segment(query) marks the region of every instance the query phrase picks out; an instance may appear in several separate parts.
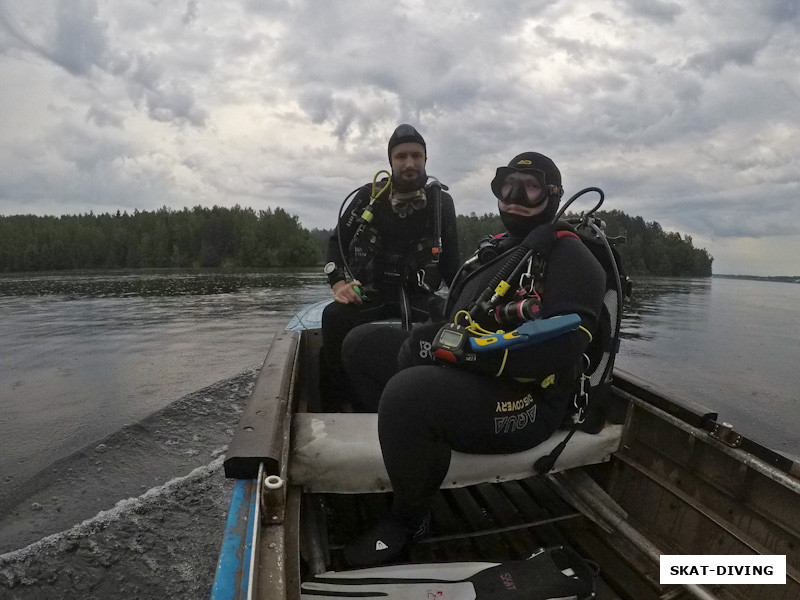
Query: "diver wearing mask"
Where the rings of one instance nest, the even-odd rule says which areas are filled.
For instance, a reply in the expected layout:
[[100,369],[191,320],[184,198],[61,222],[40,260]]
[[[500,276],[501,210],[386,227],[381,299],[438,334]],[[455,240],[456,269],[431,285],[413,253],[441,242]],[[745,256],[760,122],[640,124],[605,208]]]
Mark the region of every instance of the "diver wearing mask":
[[508,165],[497,169],[495,178],[491,183],[491,190],[497,198],[501,219],[512,237],[524,237],[535,227],[552,221],[558,208],[563,191],[560,172],[551,159],[539,153],[533,152],[525,152],[512,159]]
[[[562,196],[560,172],[551,159],[534,151],[516,155],[507,166],[498,168],[491,187],[508,234],[503,237],[505,247],[492,259],[465,263],[450,288],[443,318],[416,325],[410,333],[370,323],[354,328],[343,343],[344,364],[361,404],[378,412],[378,431],[384,460],[394,492],[391,510],[373,528],[344,548],[344,559],[352,566],[373,566],[397,559],[412,542],[427,532],[431,504],[448,470],[452,450],[480,455],[525,451],[545,441],[560,427],[569,413],[583,363],[582,357],[598,326],[605,289],[605,271],[581,240],[552,223]],[[443,331],[469,314],[483,330],[492,332],[504,328],[493,311],[473,309],[512,256],[528,250],[543,255],[546,265],[540,274],[524,269],[520,277],[508,278],[510,296],[537,298],[537,315],[526,319],[545,319],[572,314],[580,316],[579,328],[532,346],[513,350],[486,352],[461,361],[435,352]]]

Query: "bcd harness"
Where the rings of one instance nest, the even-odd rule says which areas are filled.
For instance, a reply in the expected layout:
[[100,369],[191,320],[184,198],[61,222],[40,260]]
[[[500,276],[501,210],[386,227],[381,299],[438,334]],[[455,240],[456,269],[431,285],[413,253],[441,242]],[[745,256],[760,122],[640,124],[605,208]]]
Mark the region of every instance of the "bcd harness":
[[[441,192],[448,188],[434,178],[421,191],[427,197],[430,190],[430,208],[427,212],[424,235],[420,238],[409,240],[407,248],[393,248],[391,253],[386,246],[383,236],[374,221],[377,204],[391,190],[391,175],[386,171],[380,171],[375,175],[369,194],[369,202],[354,207],[346,226],[352,226],[355,222],[356,226],[346,252],[343,245],[340,226],[339,249],[346,276],[351,280],[358,279],[367,284],[386,289],[398,290],[403,294],[410,290],[419,290],[431,293],[436,290],[441,282],[439,263],[442,249]],[[366,186],[355,190],[346,198],[340,209],[338,222],[342,224],[342,211],[347,201]],[[407,209],[400,210],[401,219],[413,212],[414,203],[409,200]],[[378,182],[379,176],[386,174],[386,178]]]
[[[604,193],[598,188],[586,188],[573,196],[555,217],[557,240],[550,246],[541,246],[536,229],[517,246],[502,253],[504,237],[495,237],[481,243],[475,256],[464,264],[480,262],[479,253],[494,255],[500,267],[483,291],[467,308],[456,313],[454,320],[441,328],[431,347],[435,358],[452,363],[475,361],[482,352],[503,351],[503,359],[497,377],[502,374],[509,351],[540,343],[548,339],[580,329],[589,337],[590,342],[583,356],[583,365],[576,366],[572,424],[568,436],[550,454],[539,459],[535,466],[537,472],[544,473],[550,470],[566,444],[578,428],[593,433],[599,431],[603,424],[603,400],[611,385],[614,360],[619,347],[619,335],[623,306],[623,297],[630,296],[631,284],[624,272],[615,244],[624,242],[624,238],[608,238],[603,231],[604,223],[593,215],[603,203]],[[595,335],[581,326],[581,318],[575,314],[539,319],[540,299],[537,287],[543,278],[551,247],[566,236],[580,239],[599,262],[606,274],[605,295]],[[559,221],[568,206],[581,195],[591,191],[598,192],[600,201],[587,213]],[[478,324],[476,319],[491,315],[497,326],[512,330],[489,331]],[[590,393],[593,407],[592,418],[600,422],[587,421]],[[552,375],[540,382],[544,389],[556,379]]]

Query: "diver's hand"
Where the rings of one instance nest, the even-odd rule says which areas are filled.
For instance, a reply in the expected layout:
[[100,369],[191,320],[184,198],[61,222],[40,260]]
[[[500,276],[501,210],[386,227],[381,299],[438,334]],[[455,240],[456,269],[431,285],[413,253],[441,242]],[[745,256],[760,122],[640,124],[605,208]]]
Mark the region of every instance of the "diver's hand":
[[361,286],[361,282],[357,280],[350,282],[345,282],[344,280],[340,280],[332,285],[335,301],[340,303],[361,305],[363,302],[359,294],[354,290],[354,286]]

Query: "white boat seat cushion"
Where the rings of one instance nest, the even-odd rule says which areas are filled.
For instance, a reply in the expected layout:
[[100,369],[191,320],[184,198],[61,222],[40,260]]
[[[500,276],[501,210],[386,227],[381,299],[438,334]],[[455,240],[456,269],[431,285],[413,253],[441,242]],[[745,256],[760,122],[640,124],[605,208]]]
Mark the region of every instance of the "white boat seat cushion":
[[[391,486],[383,461],[377,433],[377,414],[325,413],[298,413],[293,416],[291,437],[292,441],[289,468],[289,484],[301,486],[308,492],[350,493],[366,493],[388,491]],[[484,482],[498,482],[521,479],[535,475],[533,464],[538,458],[547,454],[567,435],[567,431],[558,431],[545,442],[527,451],[502,455],[469,454],[453,451],[450,467],[442,488],[457,488]],[[606,461],[618,447],[622,429],[622,425],[607,425],[599,434],[589,434],[577,431],[555,464],[554,472],[585,465]]]

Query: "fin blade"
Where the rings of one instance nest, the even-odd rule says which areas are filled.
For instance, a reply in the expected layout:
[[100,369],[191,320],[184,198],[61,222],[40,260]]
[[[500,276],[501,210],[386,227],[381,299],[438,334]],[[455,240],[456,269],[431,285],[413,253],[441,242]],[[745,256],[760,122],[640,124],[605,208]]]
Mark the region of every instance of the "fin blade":
[[302,600],[318,600],[322,597],[335,598],[339,600],[349,599],[356,600],[367,598],[387,597],[393,600],[476,600],[476,593],[474,585],[466,580],[457,582],[442,582],[412,583],[406,582],[375,584],[355,584],[351,583],[333,584],[327,584],[316,582],[306,582],[302,584],[301,595]]

